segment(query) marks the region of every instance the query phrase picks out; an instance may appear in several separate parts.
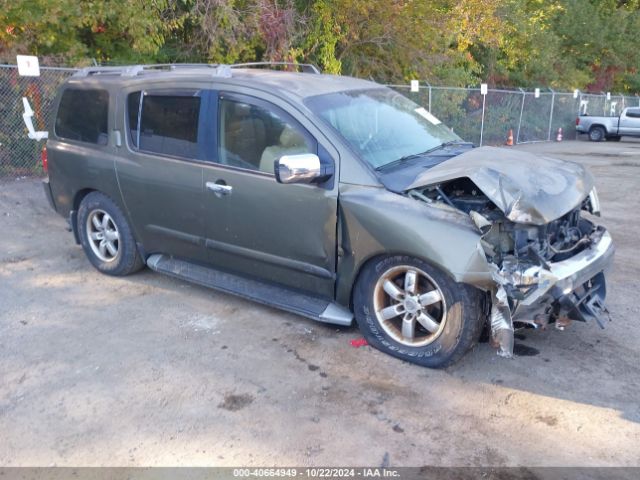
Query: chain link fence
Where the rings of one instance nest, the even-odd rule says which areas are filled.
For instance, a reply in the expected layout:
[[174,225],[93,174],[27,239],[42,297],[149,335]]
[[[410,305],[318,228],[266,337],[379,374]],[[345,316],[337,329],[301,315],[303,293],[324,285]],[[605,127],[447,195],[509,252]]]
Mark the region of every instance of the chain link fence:
[[22,117],[23,111],[22,97],[28,98],[34,112],[34,125],[37,130],[47,130],[52,110],[52,105],[58,86],[75,71],[74,69],[58,68],[40,68],[40,77],[20,77],[15,66],[0,65],[0,177],[16,178],[23,176],[41,175],[40,153],[43,143],[32,140],[27,137],[27,130]]
[[606,116],[618,116],[624,108],[631,106],[640,106],[640,97],[605,94],[587,94],[578,91],[574,92],[536,91],[488,89],[487,94],[482,96],[480,88],[465,88],[430,86],[420,86],[417,92],[411,90],[410,85],[389,85],[428,110],[462,138],[478,145],[504,145],[507,141],[510,130],[513,134],[514,144],[549,141],[555,141],[561,127],[564,140],[576,139],[575,122],[577,114],[584,114]]
[[[484,96],[479,88],[467,88],[421,85],[417,92],[411,91],[410,85],[389,85],[394,89],[407,96],[431,112],[461,137],[477,145],[502,145],[506,143],[509,131],[513,132],[514,143],[552,141],[556,139],[558,128],[562,128],[564,139],[575,139],[575,119],[578,114],[616,116],[627,106],[640,106],[640,97],[617,95],[555,92],[550,90],[542,91],[537,95],[533,91],[489,89]],[[15,66],[0,64],[0,178],[12,178],[41,175],[40,154],[43,143],[28,139],[22,116],[23,108],[21,97],[28,97],[34,112],[34,125],[37,131],[49,129],[52,112],[52,103],[58,88],[75,70],[70,68],[56,68],[40,67],[40,77],[20,77]]]

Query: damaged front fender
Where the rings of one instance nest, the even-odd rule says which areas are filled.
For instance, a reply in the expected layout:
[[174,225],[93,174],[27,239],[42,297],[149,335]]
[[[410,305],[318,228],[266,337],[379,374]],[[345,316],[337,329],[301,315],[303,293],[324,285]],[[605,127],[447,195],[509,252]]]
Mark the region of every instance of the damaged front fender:
[[472,284],[486,290],[491,288],[494,283],[487,259],[480,245],[480,235],[468,215],[453,208],[440,208],[393,193],[383,188],[342,184],[340,189],[338,236],[339,240],[336,298],[343,305],[349,304],[352,287],[359,271],[366,261],[378,255],[388,255],[401,254],[423,259],[448,274],[457,282]]

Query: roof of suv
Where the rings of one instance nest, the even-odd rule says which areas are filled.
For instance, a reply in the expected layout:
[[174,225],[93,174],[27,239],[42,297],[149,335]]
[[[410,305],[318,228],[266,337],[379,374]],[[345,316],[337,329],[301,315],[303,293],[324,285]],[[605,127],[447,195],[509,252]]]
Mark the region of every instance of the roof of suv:
[[99,83],[142,83],[146,80],[154,79],[173,80],[177,82],[187,80],[208,80],[223,83],[239,84],[273,90],[303,98],[341,91],[374,88],[381,88],[379,84],[373,82],[352,77],[335,75],[291,72],[259,68],[230,68],[231,76],[217,75],[214,68],[209,68],[185,66],[179,69],[167,70],[144,70],[136,75],[122,75],[113,73],[82,76],[74,76],[69,79],[70,83],[89,81]]

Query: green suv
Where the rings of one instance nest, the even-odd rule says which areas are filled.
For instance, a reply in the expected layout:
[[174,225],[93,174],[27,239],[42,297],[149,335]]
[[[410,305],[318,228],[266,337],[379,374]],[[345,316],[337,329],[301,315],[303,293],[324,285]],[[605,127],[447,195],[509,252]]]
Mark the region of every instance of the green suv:
[[323,322],[349,326],[355,320],[371,346],[402,359],[430,367],[443,367],[456,361],[475,344],[485,328],[489,331],[501,356],[512,356],[514,326],[543,327],[560,319],[603,322],[606,317],[604,272],[614,256],[610,233],[593,222],[600,209],[592,178],[582,166],[512,150],[488,147],[476,148],[465,142],[430,113],[397,92],[373,82],[353,78],[320,74],[309,66],[306,72],[278,71],[254,65],[159,65],[83,69],[61,86],[44,155],[49,170],[44,189],[54,209],[69,220],[76,242],[81,244],[90,262],[102,273],[119,276],[133,273],[146,266],[156,271],[247,298]]

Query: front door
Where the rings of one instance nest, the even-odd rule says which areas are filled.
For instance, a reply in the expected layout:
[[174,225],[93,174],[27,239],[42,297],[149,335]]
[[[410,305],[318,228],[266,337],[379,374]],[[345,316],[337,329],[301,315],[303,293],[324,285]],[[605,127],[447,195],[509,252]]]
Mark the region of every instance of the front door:
[[[280,106],[251,96],[223,93],[218,96],[218,113],[211,123],[218,140],[217,155],[214,163],[206,166],[204,172],[205,191],[204,198],[206,241],[210,262],[221,269],[272,282],[332,299],[334,294],[336,251],[337,190],[332,180],[322,185],[278,184],[273,173],[275,159],[286,154],[316,153],[325,151],[303,125]],[[325,153],[321,153],[322,161],[334,161]]]
[[620,117],[619,130],[620,135],[631,135],[636,136],[640,135],[640,107],[638,108],[628,108],[624,114]]

